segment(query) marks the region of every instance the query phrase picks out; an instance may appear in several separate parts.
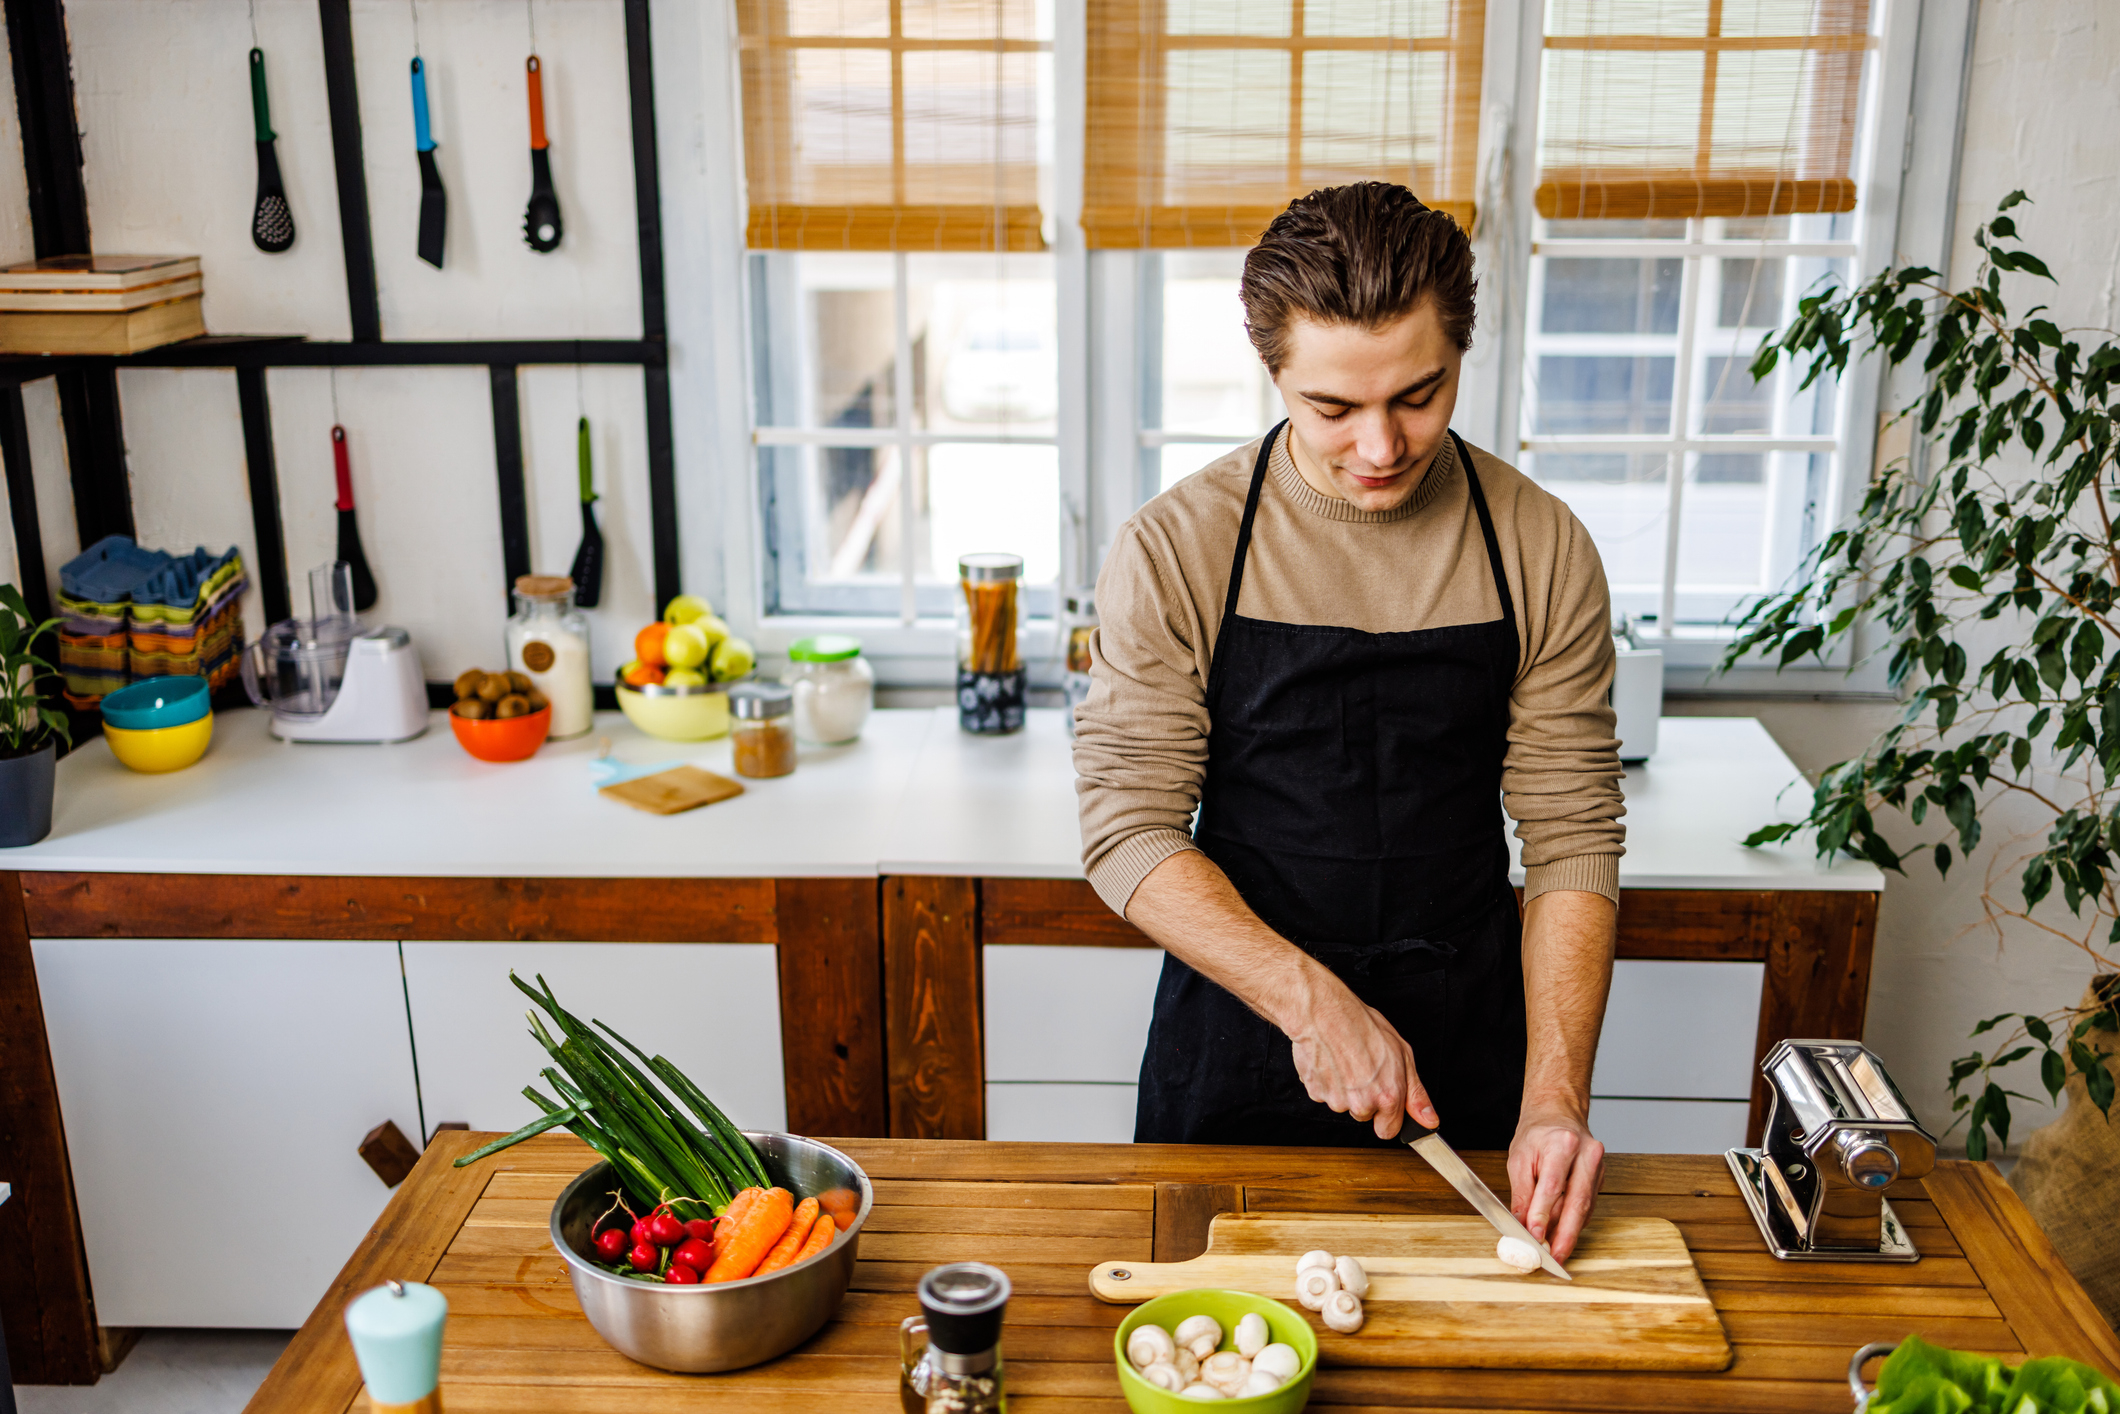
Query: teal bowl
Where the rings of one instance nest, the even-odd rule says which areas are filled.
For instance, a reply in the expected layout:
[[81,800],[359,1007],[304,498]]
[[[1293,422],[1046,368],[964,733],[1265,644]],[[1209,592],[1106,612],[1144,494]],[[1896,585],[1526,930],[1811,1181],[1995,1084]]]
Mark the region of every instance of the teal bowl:
[[[1121,1322],[1114,1336],[1114,1352],[1123,1394],[1134,1414],[1196,1414],[1203,1408],[1225,1409],[1246,1414],[1297,1414],[1307,1405],[1318,1356],[1317,1335],[1304,1317],[1284,1303],[1242,1291],[1219,1289],[1197,1289],[1160,1296],[1139,1306]],[[1126,1344],[1133,1330],[1145,1324],[1157,1324],[1172,1332],[1185,1318],[1203,1313],[1221,1323],[1225,1335],[1220,1349],[1233,1349],[1235,1327],[1243,1315],[1257,1313],[1265,1319],[1273,1340],[1293,1347],[1303,1363],[1294,1377],[1270,1394],[1208,1402],[1185,1398],[1149,1383],[1134,1370],[1126,1355]]]
[[200,676],[166,676],[141,680],[103,698],[100,705],[105,723],[123,730],[142,731],[185,725],[206,717],[210,710],[209,682]]

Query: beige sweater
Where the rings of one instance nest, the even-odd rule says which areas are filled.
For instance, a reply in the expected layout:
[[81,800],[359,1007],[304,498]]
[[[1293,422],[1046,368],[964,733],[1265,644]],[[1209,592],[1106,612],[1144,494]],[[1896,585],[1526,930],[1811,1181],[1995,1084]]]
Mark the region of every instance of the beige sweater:
[[[1137,885],[1161,860],[1188,847],[1208,756],[1206,686],[1258,441],[1220,458],[1147,504],[1122,527],[1099,577],[1091,691],[1078,711],[1074,752],[1086,875],[1103,899],[1122,914]],[[1607,701],[1614,665],[1607,584],[1591,538],[1565,505],[1510,466],[1474,450],[1514,603],[1521,649],[1502,778],[1503,802],[1523,844],[1527,899],[1553,889],[1594,891],[1616,900],[1624,832],[1614,715]],[[1262,492],[1238,607],[1247,618],[1385,632],[1490,621],[1501,615],[1479,525],[1453,444],[1447,440],[1413,498],[1392,512],[1368,513],[1313,491],[1293,465],[1284,435],[1275,446]]]

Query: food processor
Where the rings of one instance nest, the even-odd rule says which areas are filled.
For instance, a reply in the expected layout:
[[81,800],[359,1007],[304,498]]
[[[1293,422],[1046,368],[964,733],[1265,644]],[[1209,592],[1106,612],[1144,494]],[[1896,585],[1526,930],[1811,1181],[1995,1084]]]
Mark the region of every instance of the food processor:
[[309,574],[311,616],[277,622],[243,652],[240,671],[253,704],[272,709],[272,735],[291,742],[388,743],[420,736],[429,722],[426,688],[419,660],[406,630],[391,625],[364,630],[355,614],[351,565],[342,560],[315,568]]

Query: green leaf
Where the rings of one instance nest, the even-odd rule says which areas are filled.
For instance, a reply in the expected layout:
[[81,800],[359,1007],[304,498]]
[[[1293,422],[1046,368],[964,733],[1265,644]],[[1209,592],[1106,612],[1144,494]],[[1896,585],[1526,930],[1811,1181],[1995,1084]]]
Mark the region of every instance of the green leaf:
[[1985,583],[1984,577],[1967,564],[1959,563],[1951,566],[1947,573],[1947,577],[1960,588],[1977,593],[1982,591]]
[[2050,1044],[2052,1037],[2051,1028],[2041,1017],[2027,1015],[2024,1019],[2025,1030],[2032,1038],[2043,1045]]
[[1977,1036],[1985,1033],[2004,1021],[2011,1019],[2014,1013],[2003,1013],[1986,1019],[1978,1023],[1969,1034],[1973,1036]]
[[2049,1093],[2050,1099],[2057,1099],[2065,1086],[2067,1071],[2061,1055],[2053,1050],[2048,1050],[2042,1055],[2041,1066],[2042,1082]]

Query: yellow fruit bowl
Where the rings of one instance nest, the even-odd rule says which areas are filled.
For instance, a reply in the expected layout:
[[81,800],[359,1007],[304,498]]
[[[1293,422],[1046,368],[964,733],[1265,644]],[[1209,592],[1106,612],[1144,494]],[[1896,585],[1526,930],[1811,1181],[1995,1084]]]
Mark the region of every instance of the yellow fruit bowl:
[[637,728],[651,736],[674,741],[697,741],[726,736],[731,726],[728,698],[725,690],[645,693],[620,682],[615,691],[621,709]]
[[210,713],[195,721],[173,726],[145,729],[126,729],[105,725],[103,733],[113,754],[120,762],[136,772],[152,774],[181,770],[197,762],[206,753],[212,737],[213,717]]

